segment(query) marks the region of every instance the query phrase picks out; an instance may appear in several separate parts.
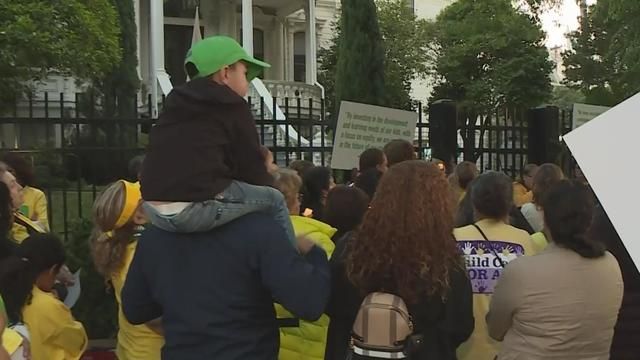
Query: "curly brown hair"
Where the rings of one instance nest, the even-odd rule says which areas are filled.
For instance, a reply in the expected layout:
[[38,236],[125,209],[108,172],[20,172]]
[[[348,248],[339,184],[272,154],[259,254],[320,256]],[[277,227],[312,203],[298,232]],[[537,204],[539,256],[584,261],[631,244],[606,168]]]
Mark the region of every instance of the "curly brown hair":
[[435,164],[422,161],[408,161],[396,165],[389,170],[382,179],[375,196],[359,230],[355,234],[349,248],[349,254],[346,260],[348,278],[358,289],[366,293],[377,291],[384,291],[396,293],[409,303],[418,303],[420,296],[437,294],[444,298],[449,288],[449,278],[453,268],[462,268],[463,264],[452,234],[454,226],[453,220],[454,202],[450,194],[448,182],[444,174]]

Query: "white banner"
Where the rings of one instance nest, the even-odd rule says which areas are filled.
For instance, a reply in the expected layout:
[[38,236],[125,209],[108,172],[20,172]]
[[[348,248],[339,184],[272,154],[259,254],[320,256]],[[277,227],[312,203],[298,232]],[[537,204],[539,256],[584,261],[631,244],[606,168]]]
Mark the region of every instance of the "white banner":
[[357,168],[360,154],[365,150],[371,148],[382,148],[389,142],[396,139],[401,139],[413,142],[418,114],[414,112],[363,104],[343,101],[341,105],[337,124],[331,164],[333,169],[350,169]]
[[640,202],[640,194],[637,190],[640,177],[640,169],[637,165],[637,159],[638,149],[636,145],[640,131],[640,122],[638,118],[640,111],[640,93],[567,134],[563,138],[602,204],[637,267],[640,267],[640,242],[637,238],[638,206]]
[[576,103],[573,105],[572,118],[572,129],[575,129],[604,113],[610,109],[609,107],[600,106],[585,104]]

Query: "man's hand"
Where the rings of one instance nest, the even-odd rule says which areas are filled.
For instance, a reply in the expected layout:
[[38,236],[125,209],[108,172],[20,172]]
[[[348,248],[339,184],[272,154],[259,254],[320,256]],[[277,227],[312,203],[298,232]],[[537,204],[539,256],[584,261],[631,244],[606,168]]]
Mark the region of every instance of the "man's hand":
[[298,237],[297,238],[297,246],[299,251],[302,255],[306,255],[315,245],[315,243],[305,236],[300,236]]

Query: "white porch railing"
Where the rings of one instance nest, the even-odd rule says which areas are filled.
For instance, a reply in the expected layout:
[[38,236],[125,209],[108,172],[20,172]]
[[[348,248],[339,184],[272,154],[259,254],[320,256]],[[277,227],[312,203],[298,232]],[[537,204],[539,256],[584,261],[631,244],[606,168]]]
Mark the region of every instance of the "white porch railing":
[[[286,119],[285,115],[282,111],[278,103],[274,104],[272,93],[267,88],[262,80],[257,78],[252,80],[249,95],[254,100],[253,103],[254,110],[257,110],[260,106],[260,99],[263,99],[266,114],[264,114],[266,119],[273,118],[277,121],[285,121]],[[283,134],[289,133],[289,144],[296,144],[296,146],[309,146],[309,140],[301,136],[299,137],[296,129],[293,126],[284,124],[277,127],[277,141],[279,142],[286,143]],[[300,139],[298,144],[298,138]]]
[[289,98],[289,106],[297,106],[297,99],[300,98],[300,106],[304,108],[309,107],[309,100],[311,100],[313,108],[317,109],[321,109],[322,94],[322,90],[317,86],[299,82],[293,82],[273,80],[263,80],[264,84],[280,106],[284,106],[285,102],[285,98]]

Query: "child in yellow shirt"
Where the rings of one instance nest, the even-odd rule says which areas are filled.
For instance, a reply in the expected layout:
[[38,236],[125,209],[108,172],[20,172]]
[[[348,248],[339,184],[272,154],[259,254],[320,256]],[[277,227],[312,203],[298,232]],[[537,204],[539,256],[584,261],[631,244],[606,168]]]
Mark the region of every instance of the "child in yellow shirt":
[[53,234],[35,234],[24,240],[16,249],[13,256],[7,259],[5,265],[5,271],[0,277],[0,293],[4,294],[8,318],[11,323],[24,322],[29,332],[30,338],[31,354],[33,359],[62,360],[79,360],[87,346],[87,336],[83,325],[74,319],[69,309],[56,297],[53,288],[57,276],[65,261],[65,254],[61,242]]
[[140,205],[141,196],[139,184],[122,180],[109,185],[96,199],[93,208],[93,218],[95,227],[91,240],[92,256],[97,269],[112,285],[118,305],[118,329],[116,354],[119,360],[135,360],[160,359],[164,338],[160,333],[160,320],[144,325],[133,325],[129,323],[122,312],[121,299],[121,292],[124,285],[128,270],[136,249],[139,228],[148,221]]

